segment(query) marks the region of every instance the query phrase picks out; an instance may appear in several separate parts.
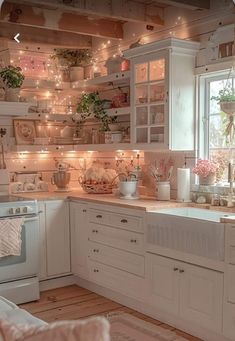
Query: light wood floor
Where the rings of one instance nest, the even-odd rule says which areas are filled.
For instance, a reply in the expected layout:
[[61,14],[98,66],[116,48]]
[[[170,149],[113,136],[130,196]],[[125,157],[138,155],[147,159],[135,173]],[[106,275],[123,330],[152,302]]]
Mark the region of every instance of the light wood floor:
[[47,322],[51,322],[57,320],[67,320],[78,319],[96,315],[106,315],[111,312],[126,312],[139,318],[168,329],[173,330],[179,335],[184,337],[189,341],[203,341],[174,328],[159,321],[146,316],[140,313],[92,292],[86,289],[74,285],[65,287],[42,292],[41,297],[39,301],[25,304],[22,304],[21,307],[31,313],[35,316]]

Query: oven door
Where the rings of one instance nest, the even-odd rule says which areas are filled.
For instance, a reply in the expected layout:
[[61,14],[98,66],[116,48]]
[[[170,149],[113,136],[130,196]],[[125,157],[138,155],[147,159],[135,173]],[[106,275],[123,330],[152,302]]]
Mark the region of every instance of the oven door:
[[39,219],[37,215],[32,215],[30,216],[25,216],[24,223],[22,227],[21,240],[22,238],[21,252],[21,256],[8,256],[0,258],[0,283],[6,282],[17,279],[24,278],[32,277],[37,275],[39,271]]

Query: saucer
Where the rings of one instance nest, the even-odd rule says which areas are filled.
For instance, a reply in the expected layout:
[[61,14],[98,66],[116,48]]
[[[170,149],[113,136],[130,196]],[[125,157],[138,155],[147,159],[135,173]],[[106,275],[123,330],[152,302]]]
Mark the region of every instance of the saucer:
[[127,196],[121,196],[118,198],[128,200],[136,200],[140,198],[137,196],[125,197]]

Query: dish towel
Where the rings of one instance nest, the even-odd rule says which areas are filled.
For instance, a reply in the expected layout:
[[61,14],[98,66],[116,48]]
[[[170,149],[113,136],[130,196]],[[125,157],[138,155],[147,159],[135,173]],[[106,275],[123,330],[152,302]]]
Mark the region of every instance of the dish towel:
[[22,226],[24,221],[24,218],[8,218],[6,219],[0,219],[0,259],[1,257],[12,256],[20,256],[21,252],[21,246],[22,242],[21,237]]

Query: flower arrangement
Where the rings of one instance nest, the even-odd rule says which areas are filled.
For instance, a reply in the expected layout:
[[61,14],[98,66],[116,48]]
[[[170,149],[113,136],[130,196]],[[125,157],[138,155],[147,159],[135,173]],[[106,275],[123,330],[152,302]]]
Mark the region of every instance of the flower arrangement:
[[208,160],[199,159],[197,162],[196,166],[192,169],[193,173],[201,177],[205,178],[211,175],[215,175],[217,170],[219,166],[218,164],[212,161]]

